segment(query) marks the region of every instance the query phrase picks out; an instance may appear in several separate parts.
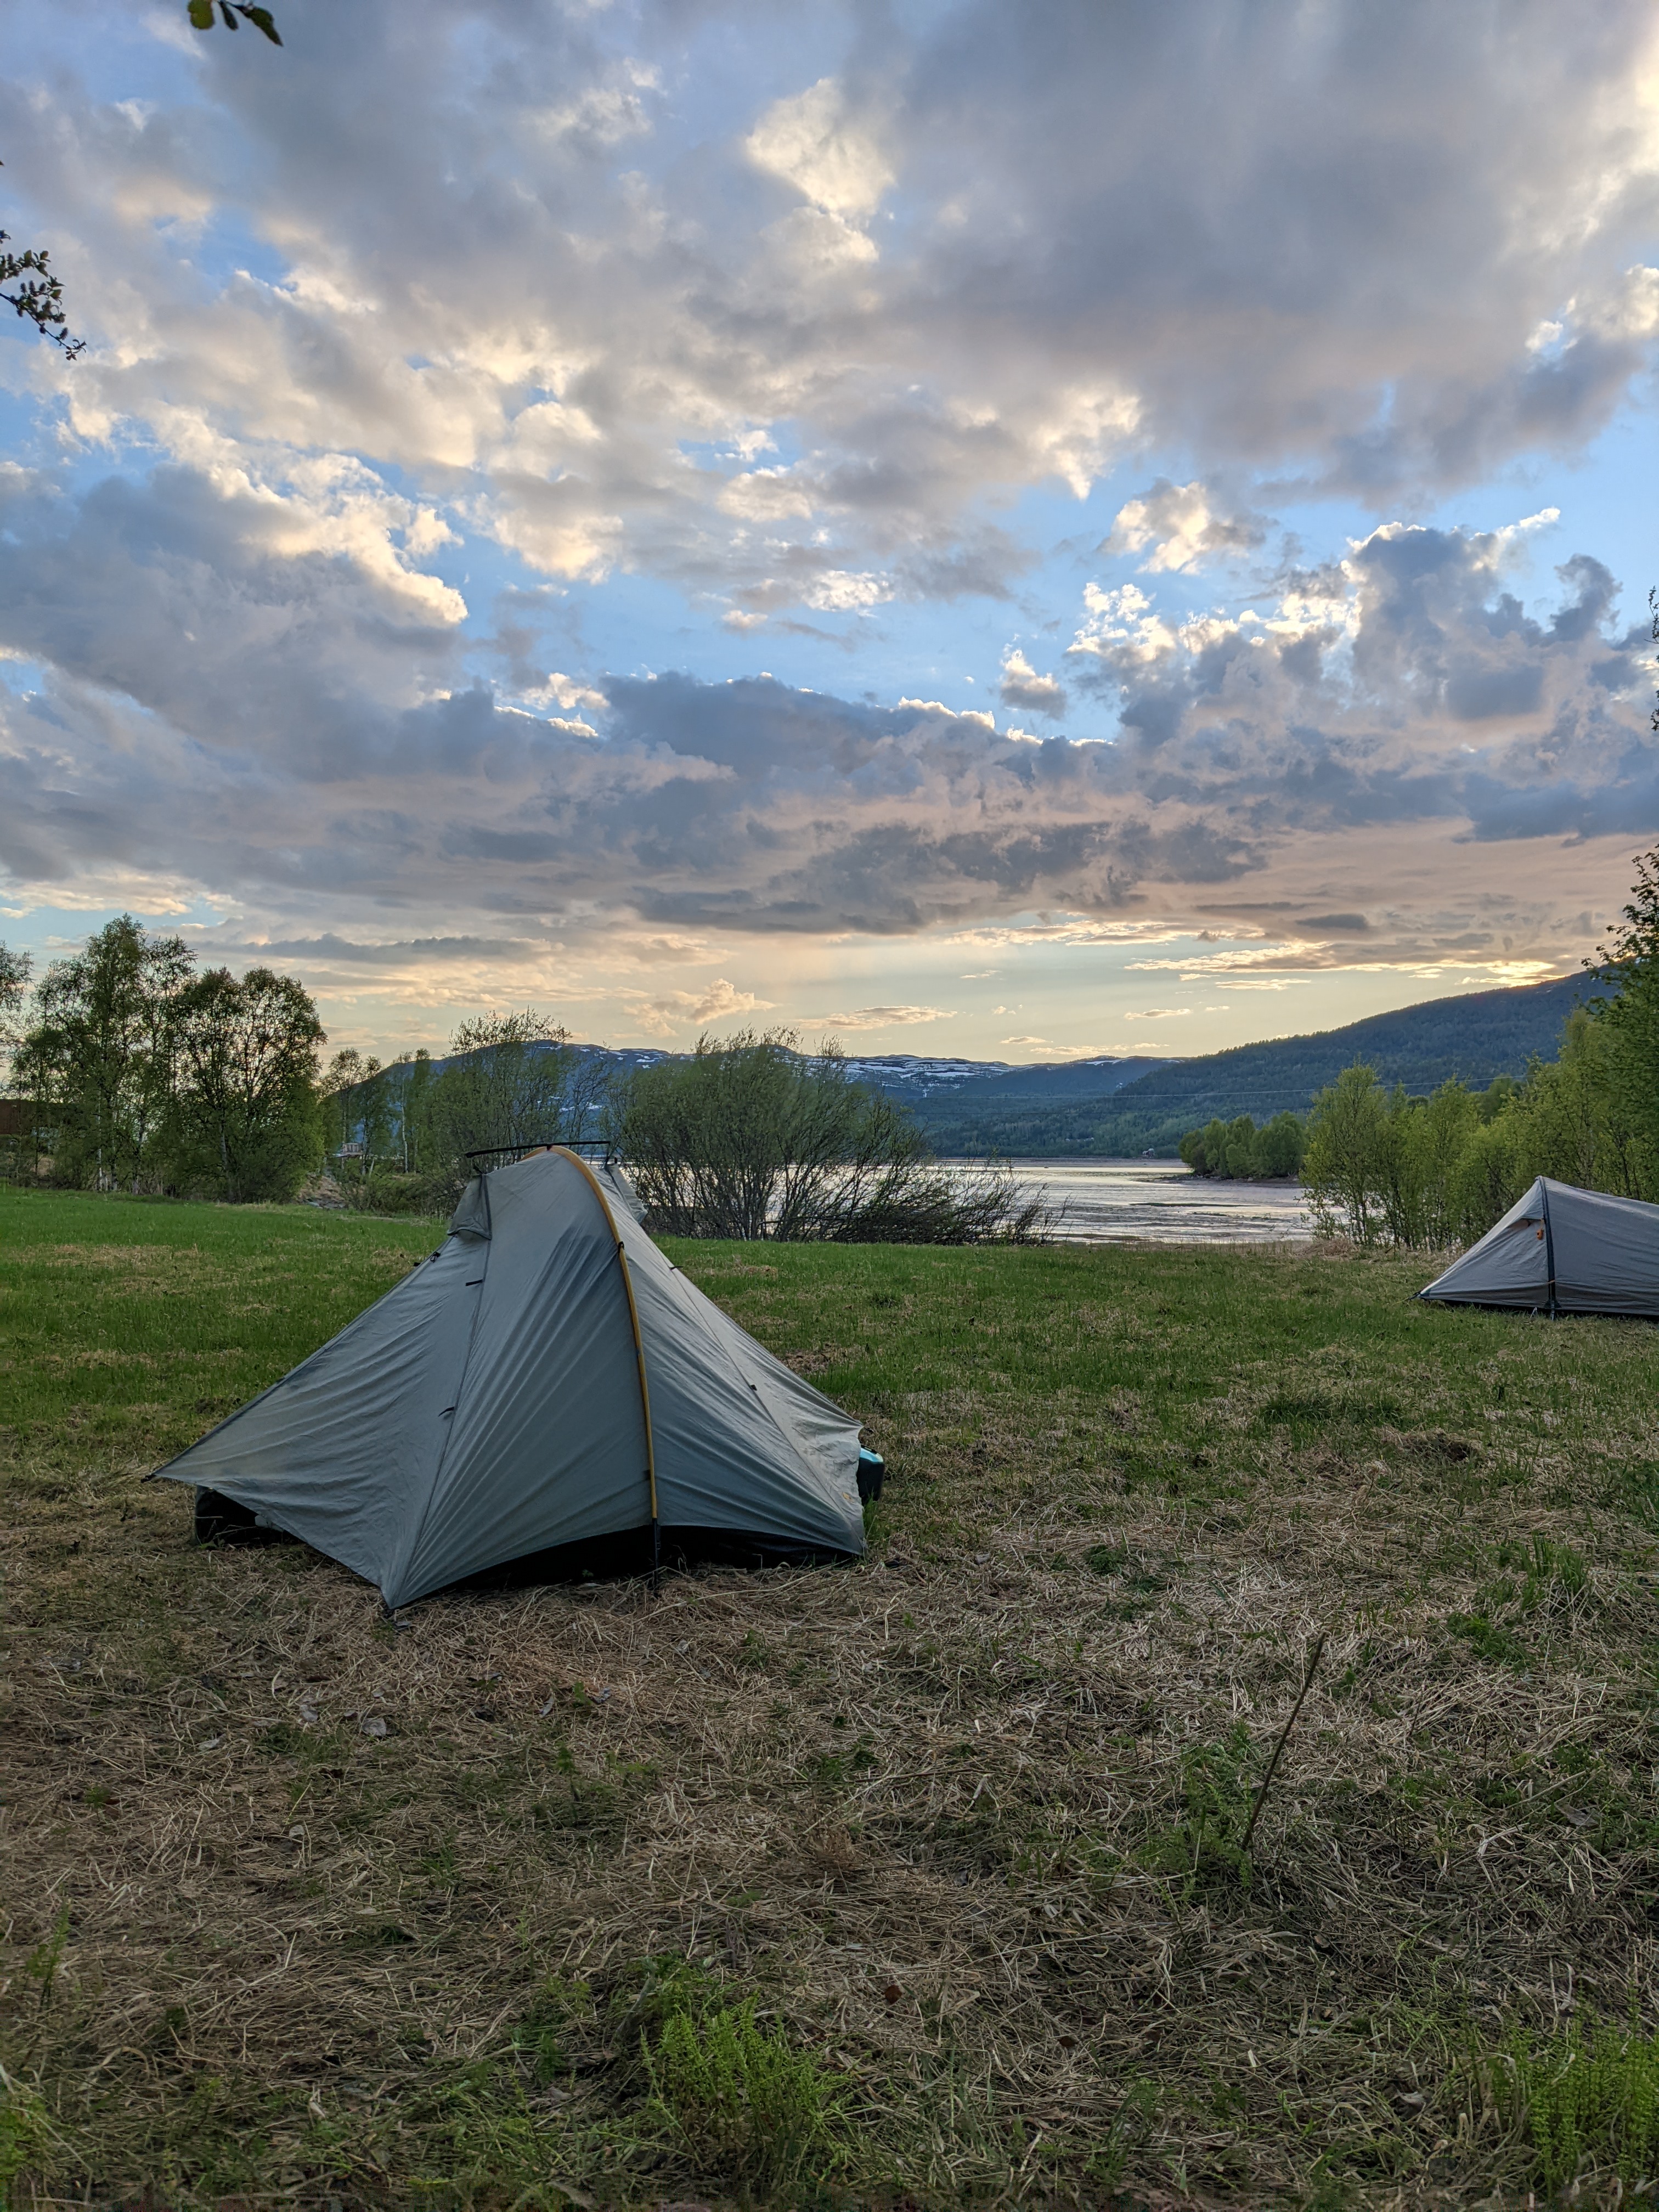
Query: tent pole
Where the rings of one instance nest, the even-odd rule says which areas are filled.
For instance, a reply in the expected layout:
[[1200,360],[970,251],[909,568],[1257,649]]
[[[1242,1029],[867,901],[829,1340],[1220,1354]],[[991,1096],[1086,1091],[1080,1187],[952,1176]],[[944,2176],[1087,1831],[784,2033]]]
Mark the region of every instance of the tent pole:
[[1558,1317],[1556,1269],[1547,1180],[1540,1176],[1540,1184],[1547,1249],[1548,1316],[1552,1318]]
[[648,1492],[652,1538],[653,1580],[660,1571],[660,1538],[653,1437],[646,1362],[637,1304],[625,1249],[605,1194],[590,1167],[579,1155],[562,1146],[547,1148],[562,1153],[580,1170],[592,1188],[613,1239],[625,1292],[635,1348],[644,1428],[646,1458],[645,1477]]

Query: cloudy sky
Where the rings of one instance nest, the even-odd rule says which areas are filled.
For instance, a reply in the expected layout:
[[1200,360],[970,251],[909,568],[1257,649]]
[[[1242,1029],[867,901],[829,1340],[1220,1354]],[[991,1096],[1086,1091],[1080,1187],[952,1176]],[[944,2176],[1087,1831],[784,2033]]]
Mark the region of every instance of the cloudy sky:
[[286,42],[188,29],[184,0],[0,1],[0,223],[52,251],[88,351],[71,365],[9,319],[0,331],[0,934],[46,958],[125,908],[236,964],[266,957],[307,978],[337,1043],[429,1044],[480,1007],[533,1002],[586,1036],[677,1044],[744,1020],[838,1030],[852,1047],[1029,1060],[1119,1051],[1186,1054],[1577,966],[1659,828],[1647,589],[1658,577],[1654,354],[1659,327],[1659,18],[1646,1],[1090,0],[791,7],[682,0],[273,0]]

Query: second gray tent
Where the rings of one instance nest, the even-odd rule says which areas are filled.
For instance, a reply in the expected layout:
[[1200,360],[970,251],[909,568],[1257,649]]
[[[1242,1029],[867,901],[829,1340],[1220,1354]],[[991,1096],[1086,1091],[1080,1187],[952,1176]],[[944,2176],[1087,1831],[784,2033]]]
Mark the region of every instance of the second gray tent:
[[475,1180],[455,1212],[447,1243],[374,1306],[278,1382],[160,1471],[163,1477],[213,1491],[353,1568],[395,1607],[463,1578],[562,1547],[659,1528],[665,1540],[713,1534],[745,1540],[766,1554],[861,1553],[858,1424],[756,1343],[680,1273],[574,1153],[550,1150]]
[[1659,1316],[1659,1206],[1586,1190],[1541,1176],[1492,1229],[1419,1294],[1425,1300],[1567,1313]]

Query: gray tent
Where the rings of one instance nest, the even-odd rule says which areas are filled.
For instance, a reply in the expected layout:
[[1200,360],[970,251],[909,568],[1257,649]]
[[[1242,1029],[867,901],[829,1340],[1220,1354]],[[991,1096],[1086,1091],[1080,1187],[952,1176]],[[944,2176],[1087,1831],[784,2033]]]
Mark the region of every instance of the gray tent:
[[1659,1316],[1659,1206],[1593,1192],[1540,1177],[1492,1230],[1419,1294],[1423,1299],[1558,1312]]
[[657,1543],[778,1557],[862,1552],[858,1425],[749,1337],[678,1271],[574,1152],[551,1149],[476,1179],[462,1197],[445,1244],[328,1344],[160,1471],[165,1477],[218,1493],[268,1527],[297,1536],[379,1585],[389,1606],[529,1557],[635,1534],[623,1549],[632,1564],[650,1565]]

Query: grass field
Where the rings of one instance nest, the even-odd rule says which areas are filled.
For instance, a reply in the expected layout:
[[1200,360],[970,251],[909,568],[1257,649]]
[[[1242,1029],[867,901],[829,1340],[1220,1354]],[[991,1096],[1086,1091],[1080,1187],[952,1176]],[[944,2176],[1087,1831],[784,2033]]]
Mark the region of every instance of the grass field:
[[[1579,2202],[1615,2203],[1659,2166],[1659,2057],[1651,2044],[1659,1885],[1659,1331],[1418,1308],[1419,1266],[1334,1249],[676,1248],[675,1257],[746,1327],[861,1416],[891,1471],[865,1565],[430,1598],[389,1624],[371,1590],[304,1548],[196,1549],[186,1492],[137,1478],[328,1335],[436,1241],[432,1224],[17,1193],[0,1199],[0,1471],[4,1571],[0,2163],[18,2203],[280,2205],[1090,2204],[1527,2205],[1580,2175]],[[1252,1802],[1320,1633],[1324,1657],[1243,1853]]]

